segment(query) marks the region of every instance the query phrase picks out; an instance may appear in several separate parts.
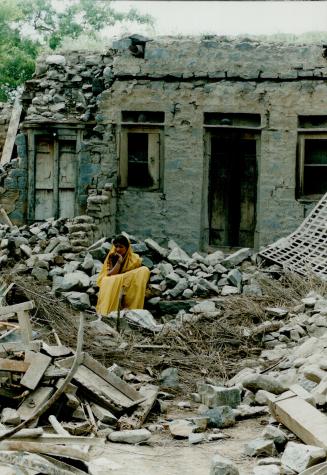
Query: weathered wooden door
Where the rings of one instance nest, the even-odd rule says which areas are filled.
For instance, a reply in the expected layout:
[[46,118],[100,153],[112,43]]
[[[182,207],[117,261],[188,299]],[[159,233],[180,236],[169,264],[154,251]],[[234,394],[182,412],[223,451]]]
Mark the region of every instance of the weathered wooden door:
[[75,213],[75,197],[77,174],[76,140],[68,137],[61,137],[56,134],[36,134],[33,136],[34,142],[34,152],[30,158],[30,163],[29,172],[30,176],[29,183],[29,219],[33,221],[41,221],[51,217],[73,217]]
[[253,247],[256,218],[257,174],[257,141],[254,135],[238,131],[219,132],[211,136],[211,155],[209,189],[209,222],[210,244],[220,246],[245,247]]

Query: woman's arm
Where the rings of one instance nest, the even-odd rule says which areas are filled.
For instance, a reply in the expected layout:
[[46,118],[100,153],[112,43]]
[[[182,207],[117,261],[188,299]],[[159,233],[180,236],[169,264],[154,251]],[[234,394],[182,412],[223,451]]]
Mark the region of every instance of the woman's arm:
[[123,256],[120,255],[120,254],[116,254],[112,257],[116,257],[117,259],[116,263],[113,266],[113,263],[109,258],[108,263],[108,276],[116,275],[120,273],[121,266],[123,262]]

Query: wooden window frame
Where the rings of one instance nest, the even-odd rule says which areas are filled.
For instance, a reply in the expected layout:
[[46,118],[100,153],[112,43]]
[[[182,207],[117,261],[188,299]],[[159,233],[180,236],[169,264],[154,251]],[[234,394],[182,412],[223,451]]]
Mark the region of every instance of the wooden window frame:
[[[150,126],[130,125],[122,125],[120,131],[119,164],[119,173],[118,180],[119,188],[141,191],[160,191],[162,187],[163,159],[163,127],[154,126],[148,127]],[[128,133],[139,133],[148,134],[148,158],[149,172],[153,180],[153,185],[145,187],[132,186],[128,184]]]
[[316,165],[305,164],[305,146],[306,140],[327,140],[327,129],[324,133],[320,131],[317,133],[300,133],[298,136],[298,168],[297,172],[298,178],[297,194],[299,200],[312,201],[318,201],[324,194],[306,195],[304,193],[305,168],[312,166],[323,167],[327,167],[327,162],[326,164]]

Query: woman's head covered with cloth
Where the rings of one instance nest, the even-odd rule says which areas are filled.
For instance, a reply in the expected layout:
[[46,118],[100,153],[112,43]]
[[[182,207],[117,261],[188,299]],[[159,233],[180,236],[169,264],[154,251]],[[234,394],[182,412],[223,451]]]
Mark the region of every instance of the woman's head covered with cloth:
[[103,279],[103,278],[108,276],[108,266],[109,260],[113,258],[115,255],[119,254],[123,256],[123,260],[119,274],[120,273],[124,273],[137,268],[141,266],[142,260],[139,255],[133,252],[129,239],[123,235],[117,235],[112,241],[112,247],[107,255],[101,270],[98,277],[97,282],[99,288]]

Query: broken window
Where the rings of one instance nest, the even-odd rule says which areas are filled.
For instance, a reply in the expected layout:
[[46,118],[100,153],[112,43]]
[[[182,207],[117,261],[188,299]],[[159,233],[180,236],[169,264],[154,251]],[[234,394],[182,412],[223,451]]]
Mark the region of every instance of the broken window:
[[161,166],[160,157],[162,157],[161,132],[160,128],[140,127],[123,127],[121,134],[120,159],[120,187],[129,187],[150,190],[155,190],[159,189],[161,185],[160,172]]
[[323,194],[327,192],[327,134],[302,134],[299,138],[299,147],[298,194],[299,198],[304,198],[314,200],[319,199]]

